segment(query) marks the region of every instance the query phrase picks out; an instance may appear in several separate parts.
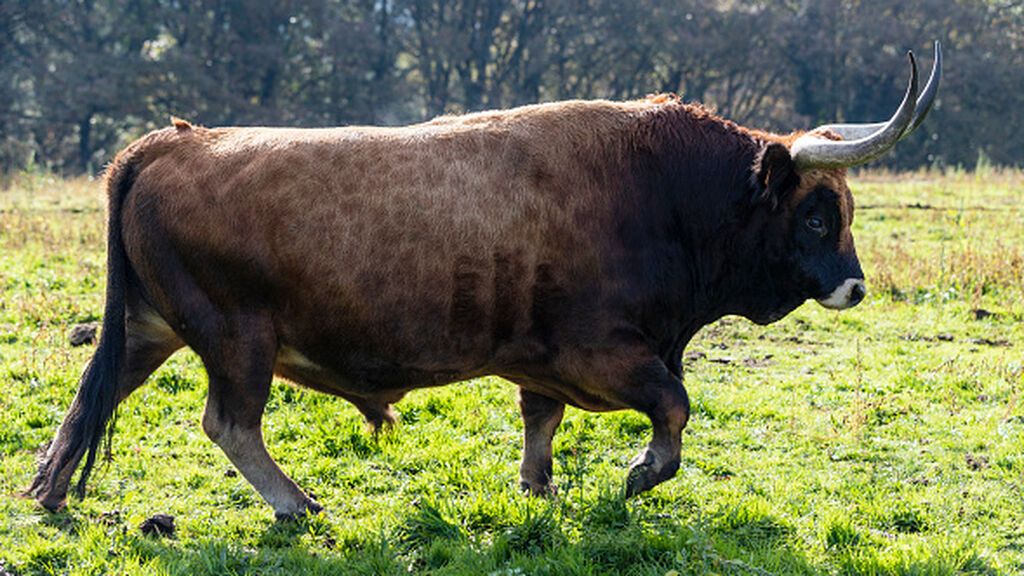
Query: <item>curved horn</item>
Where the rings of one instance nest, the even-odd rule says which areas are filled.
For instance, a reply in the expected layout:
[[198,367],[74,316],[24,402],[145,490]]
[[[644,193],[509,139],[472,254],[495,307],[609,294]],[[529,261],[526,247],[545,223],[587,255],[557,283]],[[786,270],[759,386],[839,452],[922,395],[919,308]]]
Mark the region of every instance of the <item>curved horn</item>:
[[911,78],[903,100],[896,112],[880,130],[866,137],[850,141],[836,141],[827,139],[813,133],[806,134],[798,138],[791,147],[790,153],[798,169],[827,168],[835,168],[848,167],[865,163],[880,157],[894,145],[913,121],[918,87],[918,73],[915,59],[912,52],[908,52],[911,65]]
[[[939,41],[934,41],[934,51],[933,66],[929,78],[916,103],[914,118],[910,126],[899,139],[902,140],[911,134],[924,120],[934,103],[942,73],[942,53]],[[845,140],[856,140],[870,136],[885,126],[885,121],[875,123],[845,123],[829,124],[818,127],[815,131],[829,130],[838,134]]]
[[933,67],[928,80],[916,103],[914,119],[911,125],[901,137],[901,140],[906,137],[915,130],[924,120],[934,103],[940,82],[942,73],[942,55],[940,42],[937,39],[934,43],[933,56]]

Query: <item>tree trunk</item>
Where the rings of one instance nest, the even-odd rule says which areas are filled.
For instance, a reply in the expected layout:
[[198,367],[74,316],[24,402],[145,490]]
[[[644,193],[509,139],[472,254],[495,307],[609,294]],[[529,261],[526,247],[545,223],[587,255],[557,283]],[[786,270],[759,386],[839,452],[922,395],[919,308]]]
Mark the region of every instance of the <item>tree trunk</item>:
[[79,135],[79,167],[82,173],[91,175],[91,158],[92,154],[91,137],[91,121],[94,114],[90,111],[80,120],[78,125]]

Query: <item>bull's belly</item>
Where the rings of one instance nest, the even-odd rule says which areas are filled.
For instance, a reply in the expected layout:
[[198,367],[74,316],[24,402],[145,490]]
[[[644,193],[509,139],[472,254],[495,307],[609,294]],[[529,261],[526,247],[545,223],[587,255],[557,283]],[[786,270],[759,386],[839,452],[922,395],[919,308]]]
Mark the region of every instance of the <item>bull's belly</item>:
[[413,295],[391,308],[372,301],[369,295],[363,294],[357,299],[367,303],[359,312],[339,307],[326,307],[319,309],[279,306],[273,311],[279,348],[276,361],[280,373],[300,374],[304,380],[318,380],[326,387],[350,393],[375,393],[380,391],[439,386],[484,375],[506,372],[506,368],[545,363],[550,357],[550,352],[543,339],[530,331],[524,322],[509,334],[499,338],[488,327],[488,318],[478,318],[476,325],[455,330],[443,313]]
[[629,408],[626,404],[613,401],[601,394],[591,385],[562,377],[553,368],[551,362],[532,363],[500,367],[496,365],[473,369],[460,368],[430,369],[387,362],[387,367],[360,365],[338,367],[338,363],[318,363],[295,348],[284,346],[278,350],[275,366],[276,374],[306,387],[345,398],[363,409],[365,404],[386,406],[401,399],[408,391],[420,388],[446,385],[486,375],[500,376],[521,387],[585,410],[601,412]]
[[443,385],[484,375],[491,372],[485,368],[476,368],[465,366],[440,366],[424,367],[389,359],[341,353],[326,360],[314,359],[295,348],[283,345],[278,351],[275,363],[275,373],[302,385],[324,392],[347,397],[370,397],[379,395],[402,394],[413,389]]

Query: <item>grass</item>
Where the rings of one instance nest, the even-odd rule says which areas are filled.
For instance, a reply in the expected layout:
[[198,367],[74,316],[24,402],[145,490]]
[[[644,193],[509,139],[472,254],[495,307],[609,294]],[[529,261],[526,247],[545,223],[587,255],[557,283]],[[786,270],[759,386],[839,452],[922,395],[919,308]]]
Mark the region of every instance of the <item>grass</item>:
[[[688,349],[684,368],[694,414],[684,435],[682,466],[676,478],[633,500],[620,497],[627,463],[648,440],[648,422],[633,412],[598,415],[570,409],[555,440],[555,473],[560,495],[551,501],[526,498],[516,490],[521,429],[513,386],[494,377],[413,393],[401,403],[398,429],[375,438],[367,432],[356,410],[343,401],[276,382],[265,421],[267,444],[284,469],[328,508],[324,515],[282,525],[199,428],[206,378],[195,355],[180,351],[120,408],[113,462],[99,467],[86,498],[53,516],[17,496],[33,475],[35,451],[52,437],[91,350],[66,345],[69,327],[100,315],[104,274],[102,194],[98,182],[22,178],[0,197],[0,574],[407,574],[751,574],[1011,574],[1024,572],[1024,322],[1024,173],[990,171],[983,174],[862,174],[852,183],[859,206],[854,232],[872,293],[860,307],[837,315],[811,303],[769,328],[731,317],[703,330]],[[178,529],[174,538],[145,537],[137,526],[156,512],[174,515]]]

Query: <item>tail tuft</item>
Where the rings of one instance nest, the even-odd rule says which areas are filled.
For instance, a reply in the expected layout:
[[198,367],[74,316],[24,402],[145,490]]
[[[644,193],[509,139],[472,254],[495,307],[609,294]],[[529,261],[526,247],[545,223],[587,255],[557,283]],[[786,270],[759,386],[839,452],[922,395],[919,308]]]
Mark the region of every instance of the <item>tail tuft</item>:
[[37,474],[26,494],[36,497],[46,509],[55,510],[63,506],[72,476],[82,458],[86,457],[76,488],[76,494],[82,496],[102,440],[106,437],[108,449],[113,427],[122,364],[125,356],[125,300],[128,264],[121,234],[121,205],[134,183],[141,154],[138,148],[129,148],[115,159],[108,172],[107,184],[109,200],[108,206],[107,281],[105,312],[98,347],[80,379],[78,391],[55,437],[41,460]]

